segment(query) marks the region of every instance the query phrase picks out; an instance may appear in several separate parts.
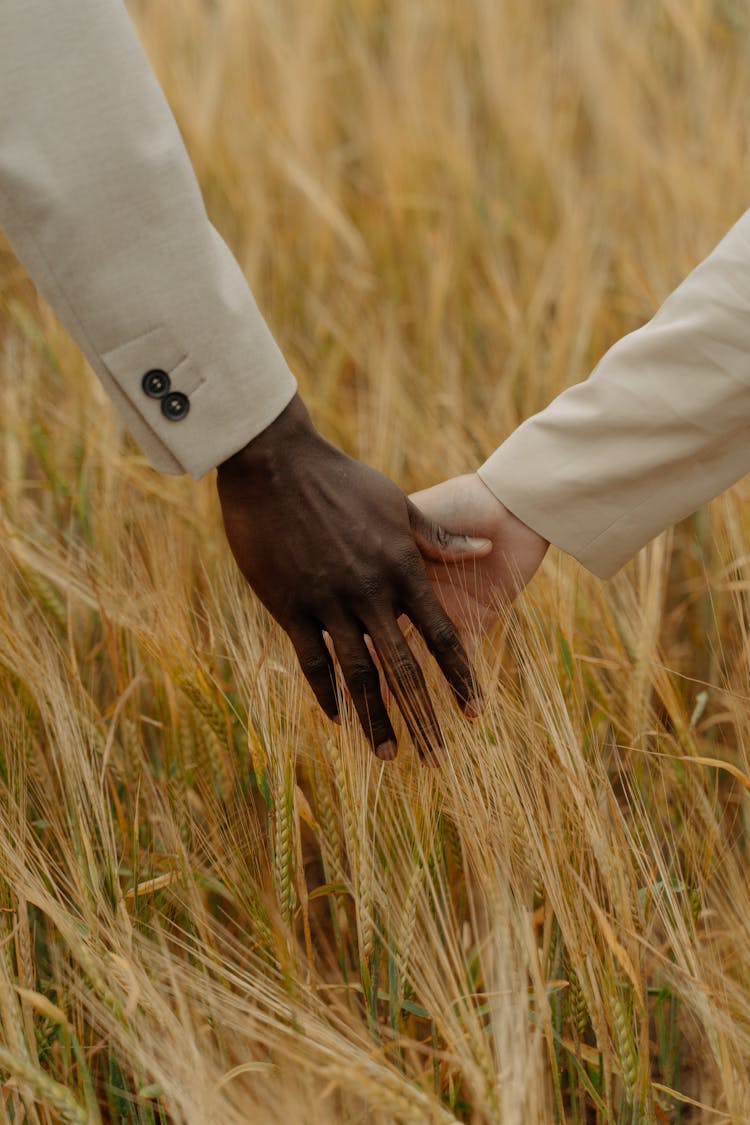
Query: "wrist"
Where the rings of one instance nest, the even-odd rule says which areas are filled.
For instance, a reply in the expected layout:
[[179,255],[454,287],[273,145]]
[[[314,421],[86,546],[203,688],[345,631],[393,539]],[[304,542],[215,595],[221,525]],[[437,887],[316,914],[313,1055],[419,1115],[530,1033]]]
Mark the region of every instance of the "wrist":
[[217,466],[220,485],[228,484],[235,478],[240,478],[245,483],[252,478],[266,478],[275,471],[282,461],[287,462],[294,452],[311,440],[322,440],[316,431],[306,407],[299,395],[295,394],[283,411],[259,434],[231,456]]
[[474,475],[477,481],[482,485],[483,495],[491,499],[496,517],[508,529],[514,530],[531,540],[535,540],[545,552],[549,545],[549,541],[533,529],[530,525],[526,523],[515,513],[508,508],[477,471]]

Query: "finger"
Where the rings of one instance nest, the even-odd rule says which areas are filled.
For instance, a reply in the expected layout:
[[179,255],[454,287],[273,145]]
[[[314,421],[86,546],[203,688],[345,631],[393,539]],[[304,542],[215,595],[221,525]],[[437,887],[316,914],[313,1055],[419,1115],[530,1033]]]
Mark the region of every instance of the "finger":
[[[392,694],[384,675],[380,674],[380,693],[387,710],[392,702]],[[371,638],[368,634],[364,634],[364,640],[371,657],[377,666],[377,654]]]
[[356,626],[347,624],[330,630],[341,670],[364,732],[376,755],[383,760],[392,760],[397,754],[397,741],[381,692],[379,675],[362,634]]
[[459,705],[467,717],[474,718],[483,711],[484,703],[468,656],[454,624],[438,601],[425,575],[413,581],[411,595],[403,606],[413,623],[419,630],[442,671]]
[[411,530],[416,544],[424,557],[436,562],[457,561],[469,558],[480,559],[491,553],[493,545],[491,539],[472,537],[461,534],[455,534],[447,530],[440,524],[428,518],[411,500],[407,499],[407,506]]
[[311,687],[319,704],[328,717],[336,722],[340,721],[333,662],[325,643],[322,632],[316,624],[312,623],[289,630],[289,635],[296,652],[302,671]]
[[429,695],[422,671],[395,620],[385,625],[381,622],[373,628],[368,628],[389,685],[403,715],[412,738],[422,760],[430,764],[437,765],[441,755],[445,750],[445,743]]
[[[482,624],[489,615],[481,609],[469,606],[452,584],[444,584],[430,574],[431,587],[439,603],[452,622],[457,632],[459,639],[470,662],[472,661],[477,652],[482,634]],[[413,630],[414,624],[404,615],[400,620],[403,629],[406,621]],[[408,630],[404,635],[409,636]]]
[[425,569],[432,592],[443,610],[453,624],[468,657],[472,661],[476,655],[481,640],[499,619],[499,609],[494,601],[487,602],[483,600],[485,593],[478,580],[472,584],[464,573],[464,568],[427,563]]

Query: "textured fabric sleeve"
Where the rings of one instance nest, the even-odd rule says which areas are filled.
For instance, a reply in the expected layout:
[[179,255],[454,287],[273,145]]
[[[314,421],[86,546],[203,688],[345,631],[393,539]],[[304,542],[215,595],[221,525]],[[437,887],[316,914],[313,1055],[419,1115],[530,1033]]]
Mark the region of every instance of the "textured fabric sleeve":
[[165,472],[187,472],[197,478],[245,445],[280,413],[294,395],[296,383],[257,308],[237,262],[208,219],[195,176],[172,113],[143,52],[122,0],[0,0],[0,223],[27,272],[84,353],[152,464]]
[[673,292],[649,323],[619,341],[608,351],[587,380],[563,392],[547,408],[521,425],[478,470],[485,484],[520,519],[600,577],[609,577],[654,536],[730,486],[750,470],[750,212],[746,213],[708,257]]

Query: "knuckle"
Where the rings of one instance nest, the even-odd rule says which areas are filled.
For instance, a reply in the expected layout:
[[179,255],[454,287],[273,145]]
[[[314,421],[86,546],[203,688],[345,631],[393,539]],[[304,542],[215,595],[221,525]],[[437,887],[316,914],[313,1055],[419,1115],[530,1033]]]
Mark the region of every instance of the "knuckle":
[[423,681],[421,672],[417,664],[412,660],[404,656],[396,656],[391,661],[389,667],[391,675],[397,682],[411,686],[421,686]]
[[451,622],[441,617],[434,625],[432,631],[432,642],[435,648],[442,652],[451,652],[462,653],[462,647],[459,638],[455,629]]
[[420,553],[412,543],[410,543],[399,551],[395,558],[395,565],[400,575],[408,577],[413,577],[421,573],[423,568],[422,559]]
[[308,680],[318,682],[325,680],[327,683],[331,678],[331,668],[329,663],[325,657],[321,654],[316,655],[304,658],[300,662],[303,671]]
[[380,571],[371,571],[361,576],[359,587],[359,596],[364,603],[369,603],[380,598],[386,587],[386,580],[384,574]]
[[346,681],[353,695],[369,694],[378,688],[378,682],[377,675],[373,667],[363,661],[358,661],[346,666]]

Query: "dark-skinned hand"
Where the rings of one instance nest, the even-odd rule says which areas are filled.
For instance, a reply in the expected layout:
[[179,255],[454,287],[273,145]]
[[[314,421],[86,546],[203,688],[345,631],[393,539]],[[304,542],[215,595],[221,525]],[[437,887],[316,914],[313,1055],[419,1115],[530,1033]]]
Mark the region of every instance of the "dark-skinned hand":
[[450,535],[423,515],[389,478],[343,453],[318,434],[301,399],[297,395],[277,419],[254,440],[219,466],[217,482],[227,538],[240,570],[266,607],[290,636],[303,671],[321,707],[334,720],[339,711],[332,660],[323,635],[328,634],[366,736],[380,759],[390,760],[396,755],[396,737],[381,694],[379,675],[365,638],[369,636],[391,691],[404,716],[414,742],[424,760],[436,762],[444,743],[422,672],[397,622],[404,613],[421,633],[465,714],[472,717],[482,708],[471,667],[455,628],[430,587],[423,558],[438,560],[488,554],[490,541]]

